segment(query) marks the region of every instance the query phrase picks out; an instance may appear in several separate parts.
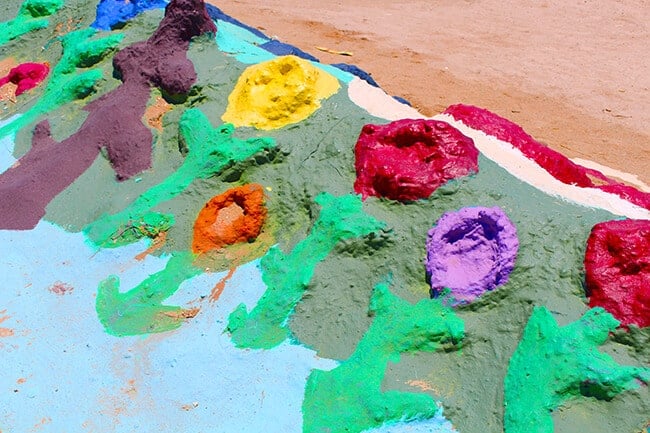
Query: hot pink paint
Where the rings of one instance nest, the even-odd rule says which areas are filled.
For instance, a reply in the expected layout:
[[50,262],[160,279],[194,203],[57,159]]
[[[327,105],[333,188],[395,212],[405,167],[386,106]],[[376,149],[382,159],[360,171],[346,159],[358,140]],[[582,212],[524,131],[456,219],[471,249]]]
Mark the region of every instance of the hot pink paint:
[[24,63],[12,68],[7,76],[0,78],[0,87],[10,83],[17,85],[14,95],[18,96],[27,91],[39,85],[47,76],[50,70],[48,62],[44,63]]
[[378,196],[401,201],[423,199],[428,197],[441,185],[452,179],[478,172],[478,152],[472,140],[447,123],[433,120],[417,120],[403,119],[384,125],[365,125],[356,144],[355,150],[357,178],[354,187],[355,191],[362,194],[364,199],[370,196]]
[[501,140],[510,143],[527,157],[533,160],[553,176],[564,183],[586,188],[586,187],[599,189],[616,195],[637,205],[650,210],[650,194],[642,192],[633,187],[621,183],[609,178],[597,170],[589,169],[574,163],[560,153],[553,150],[537,141],[523,130],[520,126],[487,110],[469,105],[457,104],[447,108],[444,113],[450,115],[455,119],[474,129],[480,130]]
[[586,286],[592,307],[600,306],[606,309],[625,326],[632,324],[642,327],[650,326],[650,220],[622,220],[620,221],[609,221],[597,224],[593,228],[588,240],[584,263],[586,274]]

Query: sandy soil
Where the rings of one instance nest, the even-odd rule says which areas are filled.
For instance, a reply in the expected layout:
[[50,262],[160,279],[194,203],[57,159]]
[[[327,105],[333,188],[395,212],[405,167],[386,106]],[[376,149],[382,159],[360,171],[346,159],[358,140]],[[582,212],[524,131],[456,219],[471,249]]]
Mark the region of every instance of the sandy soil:
[[[590,159],[613,168],[635,174],[645,183],[650,183],[650,27],[650,9],[646,0],[558,0],[505,2],[501,0],[414,0],[406,2],[379,0],[358,0],[354,3],[330,0],[209,0],[227,13],[254,27],[313,54],[325,63],[354,63],[368,71],[388,93],[402,96],[427,115],[436,114],[449,105],[460,102],[485,107],[520,124],[537,139],[569,156]],[[316,47],[352,52],[352,57],[319,51]]]

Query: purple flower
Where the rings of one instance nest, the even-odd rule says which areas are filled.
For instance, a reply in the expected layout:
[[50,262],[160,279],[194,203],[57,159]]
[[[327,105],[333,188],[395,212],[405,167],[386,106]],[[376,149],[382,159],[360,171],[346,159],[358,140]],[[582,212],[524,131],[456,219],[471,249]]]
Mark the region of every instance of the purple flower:
[[467,207],[455,212],[445,213],[428,233],[426,245],[427,255],[425,266],[431,286],[432,296],[437,297],[448,288],[453,306],[471,302],[487,291],[492,290],[506,283],[514,265],[519,245],[516,228],[500,207]]

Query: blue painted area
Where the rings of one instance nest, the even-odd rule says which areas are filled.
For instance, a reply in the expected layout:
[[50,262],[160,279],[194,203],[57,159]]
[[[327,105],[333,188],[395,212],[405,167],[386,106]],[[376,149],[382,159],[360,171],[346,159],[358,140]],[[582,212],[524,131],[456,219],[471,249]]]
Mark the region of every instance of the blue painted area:
[[412,104],[407,100],[406,99],[399,96],[392,96],[395,100],[403,104],[410,106],[412,106]]
[[134,17],[143,12],[148,10],[167,7],[168,0],[101,0],[97,6],[96,18],[91,27],[101,30],[110,30],[115,27],[122,25]]
[[363,433],[459,433],[453,427],[453,425],[443,416],[443,409],[441,406],[440,409],[434,418],[420,421],[414,421],[406,423],[399,423],[383,426],[379,428],[367,430]]
[[273,59],[276,56],[259,46],[269,41],[266,39],[262,38],[246,29],[226,21],[216,21],[217,28],[216,41],[220,51],[233,55],[239,61],[246,64],[253,64]]
[[320,62],[312,62],[313,65],[329,73],[334,76],[341,81],[346,84],[348,84],[354,79],[354,75],[341,70],[331,65],[319,63]]
[[375,87],[379,87],[379,86],[370,74],[355,65],[343,63],[339,63],[337,64],[332,64],[332,66],[354,75],[362,79],[367,82],[371,85]]
[[[15,143],[15,133],[13,133],[1,138],[0,141],[0,173],[2,173],[12,166],[17,160],[13,155]],[[1,127],[16,120],[20,117],[20,114],[17,114],[9,118],[1,121],[0,122],[0,127]]]
[[[237,60],[246,64],[255,64],[276,58],[276,55],[261,47],[270,40],[261,38],[257,35],[252,33],[246,29],[225,21],[217,21],[216,25],[218,29],[216,39],[219,50],[228,54],[234,55]],[[344,83],[349,83],[355,76],[330,65],[323,64],[317,61],[312,61],[313,65],[331,74]]]
[[319,62],[319,59],[303,51],[298,48],[288,44],[281,42],[277,40],[271,40],[260,46],[264,49],[276,55],[281,56],[288,55],[292,55],[311,61],[315,62]]
[[[0,326],[13,330],[14,335],[0,338],[0,355],[3,361],[0,389],[17,391],[4,393],[0,413],[3,431],[27,432],[44,419],[48,420],[40,432],[83,431],[129,432],[138,431],[237,431],[300,432],[302,425],[301,409],[306,380],[312,368],[330,369],[336,366],[335,361],[318,358],[313,350],[286,342],[272,350],[239,350],[232,345],[228,334],[223,334],[229,313],[242,301],[252,309],[265,290],[256,260],[238,268],[217,302],[208,302],[210,291],[225,273],[207,273],[186,281],[168,304],[200,307],[200,313],[176,331],[143,337],[116,338],[105,333],[95,314],[95,296],[98,282],[110,274],[119,275],[124,290],[134,287],[147,275],[163,269],[168,259],[149,256],[141,262],[134,258],[149,245],[144,241],[120,248],[96,251],[86,243],[82,234],[72,234],[42,220],[32,231],[0,231],[0,243],[3,247],[0,263],[3,286],[0,292],[0,317],[7,317]],[[58,295],[47,289],[57,282],[63,282],[74,288],[69,294]]]
[[217,21],[227,22],[234,25],[242,28],[248,31],[258,37],[266,40],[270,40],[264,33],[253,27],[247,25],[224,13],[222,10],[215,6],[210,4],[205,5],[209,16],[214,20]]

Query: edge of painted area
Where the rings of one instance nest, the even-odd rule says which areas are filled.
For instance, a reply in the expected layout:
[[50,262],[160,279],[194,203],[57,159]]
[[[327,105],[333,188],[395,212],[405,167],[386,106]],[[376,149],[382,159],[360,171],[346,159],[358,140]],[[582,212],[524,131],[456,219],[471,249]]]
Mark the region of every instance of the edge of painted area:
[[[15,133],[4,136],[0,140],[0,173],[2,173],[10,168],[17,160],[13,155],[15,144]],[[21,114],[16,114],[4,120],[0,120],[0,128],[4,125],[12,122],[21,116]]]
[[[215,22],[218,29],[216,36],[216,42],[219,50],[227,54],[233,55],[236,59],[242,63],[251,65],[274,59],[280,57],[261,47],[272,39],[263,38],[247,29],[238,25],[218,19]],[[347,84],[357,77],[336,67],[307,59],[314,66],[332,75],[342,82]]]
[[[465,135],[473,139],[476,146],[483,155],[496,163],[517,178],[531,185],[545,193],[587,207],[604,209],[616,215],[636,219],[650,219],[650,211],[621,198],[617,195],[593,188],[585,188],[565,184],[555,178],[534,161],[528,158],[511,144],[472,128],[446,114],[439,114],[429,118],[446,122],[458,129]],[[389,96],[380,88],[374,87],[359,78],[355,77],[348,85],[348,95],[351,101],[374,116],[383,118],[391,121],[408,118],[417,119],[428,119],[414,108],[401,103]],[[616,177],[627,179],[636,177],[627,173],[617,172]]]
[[636,175],[624,172],[598,163],[593,161],[580,158],[571,158],[570,160],[574,163],[583,167],[599,171],[605,176],[617,178],[644,192],[650,192],[650,185],[645,183]]
[[469,127],[462,122],[455,120],[451,115],[439,114],[432,118],[447,122],[458,129],[464,134],[473,139],[476,146],[482,154],[493,161],[519,179],[550,195],[564,199],[586,207],[599,208],[606,210],[616,215],[634,219],[650,219],[650,211],[610,193],[593,188],[585,188],[565,184],[551,175],[539,165],[509,143],[496,138],[478,130]]
[[351,101],[368,112],[371,115],[393,121],[403,119],[426,119],[427,117],[418,112],[416,109],[400,102],[384,92],[380,87],[375,87],[355,76],[348,84],[348,96]]
[[246,64],[253,64],[273,59],[277,56],[258,46],[270,40],[261,37],[240,26],[221,20],[213,20],[217,26],[216,41],[219,50],[227,54],[233,55],[239,62]]

